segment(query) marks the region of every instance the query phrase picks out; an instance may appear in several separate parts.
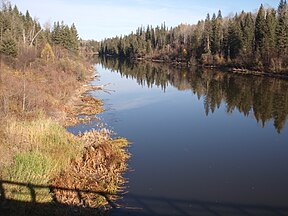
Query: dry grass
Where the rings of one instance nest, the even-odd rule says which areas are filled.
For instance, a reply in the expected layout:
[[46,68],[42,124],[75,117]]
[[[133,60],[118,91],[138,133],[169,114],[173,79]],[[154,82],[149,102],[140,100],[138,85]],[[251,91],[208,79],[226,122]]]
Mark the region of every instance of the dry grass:
[[[49,181],[56,175],[67,168],[73,158],[80,157],[83,147],[78,139],[66,131],[63,127],[49,119],[39,116],[39,118],[30,122],[13,120],[8,123],[7,124],[5,133],[7,133],[6,142],[10,142],[5,147],[9,149],[7,156],[1,159],[6,160],[9,154],[10,160],[8,161],[14,161],[10,164],[7,164],[3,170],[2,175],[7,180],[15,182],[23,182],[27,183],[48,185]],[[7,191],[13,191],[16,193],[8,193],[8,198],[19,200],[29,200],[30,194],[23,193],[23,188],[13,186],[13,188],[7,188]],[[36,197],[47,197],[43,200],[51,199],[50,193],[46,189],[46,193]]]
[[[68,132],[58,122],[64,124],[66,113],[62,110],[76,92],[88,77],[91,77],[92,71],[89,64],[85,61],[75,56],[71,56],[59,49],[58,58],[53,62],[47,62],[35,56],[24,68],[21,59],[8,61],[4,59],[1,65],[0,72],[0,119],[1,123],[0,130],[0,174],[2,179],[38,184],[46,184],[57,174],[68,166],[72,159],[78,156],[83,148],[77,138]],[[10,194],[13,199],[14,194]],[[25,195],[21,199],[25,199]]]
[[[0,70],[0,119],[1,123],[0,130],[0,178],[14,182],[20,182],[41,185],[48,185],[52,183],[56,186],[74,189],[86,189],[105,192],[113,194],[121,190],[121,186],[125,181],[121,175],[126,169],[126,161],[130,155],[124,149],[128,142],[124,139],[112,140],[108,131],[93,131],[77,137],[67,132],[63,125],[71,123],[70,118],[76,123],[75,116],[80,114],[87,115],[93,115],[102,111],[102,102],[97,99],[88,96],[80,97],[88,88],[83,86],[84,82],[91,78],[92,72],[90,65],[77,57],[69,55],[58,48],[54,62],[44,61],[36,57],[26,66],[22,68],[20,61],[13,65],[13,61],[8,64],[2,64]],[[75,194],[61,191],[54,191],[53,197],[59,202],[70,205],[96,207],[107,204],[107,199],[100,195],[96,197],[86,194],[81,201],[76,199]],[[21,201],[31,201],[31,192],[28,187],[12,186],[8,184],[5,188],[6,198]],[[53,201],[49,188],[35,190],[36,203],[40,203]],[[110,199],[116,198],[112,194]]]
[[[88,132],[82,135],[81,139],[83,143],[86,143],[85,151],[82,157],[74,161],[70,166],[70,168],[53,180],[53,185],[57,187],[63,187],[74,188],[80,190],[87,190],[97,192],[105,192],[111,201],[117,198],[116,193],[121,190],[125,180],[122,176],[122,174],[127,168],[126,162],[129,157],[129,155],[125,149],[125,147],[129,144],[127,140],[121,138],[114,140],[111,139],[109,131],[105,130],[95,131]],[[96,195],[93,193],[88,193],[82,194],[81,200],[76,192],[70,192],[58,190],[54,190],[54,195],[57,201],[60,203],[72,205],[96,208],[102,206],[107,205],[107,199],[101,195]]]

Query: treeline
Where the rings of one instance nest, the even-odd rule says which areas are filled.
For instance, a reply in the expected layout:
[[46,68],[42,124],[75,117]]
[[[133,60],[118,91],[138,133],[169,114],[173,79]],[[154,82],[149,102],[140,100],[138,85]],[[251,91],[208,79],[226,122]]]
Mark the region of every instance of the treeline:
[[60,46],[76,54],[79,50],[79,40],[77,30],[74,24],[70,26],[63,23],[55,22],[52,28],[47,24],[43,29],[37,19],[32,18],[28,11],[24,14],[18,10],[16,5],[13,7],[9,2],[5,4],[3,0],[0,12],[0,52],[2,56],[18,58],[19,62],[23,58],[28,58],[27,53],[30,57],[34,56],[40,56],[44,48],[46,49],[46,55],[52,56],[52,53],[47,53],[48,46],[55,47]]
[[288,72],[288,8],[286,0],[281,0],[277,9],[271,8],[265,9],[262,4],[257,13],[243,12],[232,17],[222,17],[221,11],[211,16],[208,14],[205,20],[201,20],[195,25],[190,25],[182,24],[174,28],[168,29],[165,24],[155,27],[150,26],[138,28],[136,32],[126,36],[116,37],[102,40],[99,51],[101,55],[113,56],[121,58],[143,59],[151,59],[161,61],[183,62],[193,64],[216,65],[221,65],[245,68],[259,70],[268,70],[274,72]]
[[286,80],[255,76],[251,77],[236,75],[229,73],[224,73],[216,71],[184,68],[180,69],[165,64],[141,63],[131,64],[127,61],[107,60],[104,58],[101,62],[104,66],[119,73],[123,76],[131,78],[136,80],[138,84],[150,87],[155,86],[161,87],[164,92],[169,85],[173,86],[180,90],[191,90],[199,99],[202,98],[204,105],[204,112],[208,115],[215,112],[221,105],[225,104],[227,114],[237,110],[245,116],[254,116],[256,121],[263,127],[269,122],[273,120],[275,128],[279,134],[285,127],[288,115],[288,91],[287,93],[288,84]]

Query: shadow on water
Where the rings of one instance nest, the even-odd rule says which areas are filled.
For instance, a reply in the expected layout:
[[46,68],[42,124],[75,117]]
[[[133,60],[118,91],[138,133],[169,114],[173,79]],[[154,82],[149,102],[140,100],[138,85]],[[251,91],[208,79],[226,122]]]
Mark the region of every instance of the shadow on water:
[[[156,215],[177,215],[181,216],[198,215],[220,215],[241,215],[245,216],[256,215],[268,215],[283,216],[288,215],[288,206],[249,205],[230,203],[218,203],[206,201],[192,200],[185,200],[161,197],[143,196],[132,194],[126,195],[125,203],[117,204],[110,200],[107,193],[87,190],[82,190],[51,186],[47,185],[40,185],[0,180],[0,215],[72,215],[104,215],[98,209],[68,205],[62,203],[58,203],[55,201],[51,203],[38,203],[35,190],[40,189],[49,189],[51,193],[54,190],[59,190],[68,191],[72,193],[77,193],[79,200],[86,193],[103,196],[109,204],[111,210],[109,215],[137,215],[141,216]],[[14,200],[6,198],[6,188],[10,186],[18,186],[27,188],[30,195],[30,201],[24,201]],[[126,206],[126,202],[130,205]],[[15,190],[14,193],[18,193]]]
[[[194,200],[187,200],[168,198],[161,197],[143,196],[131,194],[127,194],[124,201],[130,205],[119,209],[113,209],[110,215],[114,216],[119,215],[137,215],[141,216],[156,215],[177,215],[181,216],[200,215],[210,216],[239,215],[248,216],[253,215],[261,215],[281,216],[288,215],[288,206],[278,206],[258,205],[254,205],[230,203],[219,203],[206,201]],[[133,205],[138,207],[134,209]]]
[[104,67],[120,74],[124,77],[135,79],[139,85],[146,86],[151,89],[154,86],[161,87],[164,92],[169,85],[181,91],[191,90],[193,94],[197,95],[199,99],[203,97],[204,105],[204,112],[208,115],[212,113],[220,107],[221,103],[225,103],[227,113],[231,113],[237,110],[245,116],[253,116],[262,128],[269,121],[273,121],[275,128],[279,134],[285,127],[288,114],[288,80],[276,78],[247,75],[241,75],[215,70],[199,68],[175,68],[168,64],[144,62],[138,62],[134,63],[123,61],[118,61],[114,59],[98,59],[97,63],[101,63]]
[[[72,193],[76,193],[79,200],[82,200],[82,197],[86,194],[92,194],[104,197],[109,205],[109,208],[115,208],[117,207],[115,203],[109,199],[109,193],[99,191],[83,190],[69,188],[57,187],[49,185],[38,185],[27,183],[16,182],[0,180],[0,215],[10,216],[27,215],[106,215],[104,210],[102,210],[95,208],[77,206],[72,205],[68,205],[64,203],[59,203],[54,197],[53,202],[37,202],[37,194],[35,190],[48,189],[52,194],[54,190],[63,191]],[[10,188],[15,186],[27,189],[27,195],[31,200],[25,199],[25,201],[16,199],[11,199],[7,198],[6,194],[11,192],[16,196],[18,192],[20,196],[24,194],[19,190],[14,190]]]

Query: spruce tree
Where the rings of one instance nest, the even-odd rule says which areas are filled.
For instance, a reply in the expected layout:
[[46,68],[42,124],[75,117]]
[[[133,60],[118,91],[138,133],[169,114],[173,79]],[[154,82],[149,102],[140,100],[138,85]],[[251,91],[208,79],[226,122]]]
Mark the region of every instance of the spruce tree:
[[253,48],[254,36],[254,23],[253,18],[251,13],[247,13],[245,16],[245,17],[242,24],[242,36],[243,34],[242,41],[242,55],[247,56],[247,60],[251,60],[251,56],[253,51],[252,46]]
[[204,30],[202,36],[202,53],[205,54],[210,54],[211,52],[211,23],[210,16],[208,13],[207,16],[205,20]]
[[276,25],[277,27],[276,11],[273,9],[267,11],[266,22],[266,26],[267,26],[265,34],[265,49],[266,63],[270,64],[270,61],[273,56],[274,58],[276,47]]
[[71,48],[74,52],[78,52],[79,48],[79,38],[78,34],[77,29],[74,23],[73,23],[70,28],[70,34],[71,40],[70,38],[71,42]]
[[10,56],[16,57],[18,49],[17,43],[16,42],[11,35],[10,31],[9,33],[8,31],[4,36],[2,42],[0,44],[0,53],[5,55]]
[[238,22],[237,21],[237,14],[234,18],[234,19],[229,20],[228,27],[228,33],[227,38],[228,36],[227,43],[227,50],[228,58],[235,59],[239,54],[242,47],[242,34],[240,26]]
[[278,50],[278,57],[282,58],[283,57],[288,54],[287,52],[288,42],[288,8],[286,0],[285,2],[282,0],[281,0],[278,9],[278,17],[276,31],[276,42]]
[[255,52],[261,55],[264,53],[265,36],[266,30],[266,29],[265,10],[263,4],[261,4],[260,8],[259,8],[255,23]]
[[221,43],[221,33],[222,29],[221,28],[222,18],[221,11],[219,11],[218,14],[217,19],[215,14],[213,14],[211,24],[212,25],[211,30],[212,31],[211,38],[211,50],[213,55],[218,54],[220,53]]

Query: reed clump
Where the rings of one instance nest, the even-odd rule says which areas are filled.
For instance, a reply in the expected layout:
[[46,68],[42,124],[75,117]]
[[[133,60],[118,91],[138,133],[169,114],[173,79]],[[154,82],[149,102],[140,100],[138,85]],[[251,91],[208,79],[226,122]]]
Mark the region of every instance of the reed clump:
[[[82,134],[80,138],[85,145],[85,149],[82,157],[75,160],[71,163],[70,167],[63,172],[53,180],[52,184],[55,186],[60,187],[68,186],[70,188],[76,188],[79,190],[91,191],[91,193],[82,194],[81,199],[79,199],[79,195],[75,192],[70,192],[59,190],[54,190],[53,193],[55,198],[59,203],[63,203],[75,206],[81,206],[93,208],[100,208],[104,206],[110,208],[108,204],[118,198],[117,194],[122,190],[125,180],[122,175],[123,172],[127,170],[127,161],[129,157],[129,153],[125,149],[129,143],[126,139],[121,138],[115,139],[111,139],[110,132],[106,129],[99,131],[92,131]],[[92,193],[94,192],[99,192],[99,194]]]

